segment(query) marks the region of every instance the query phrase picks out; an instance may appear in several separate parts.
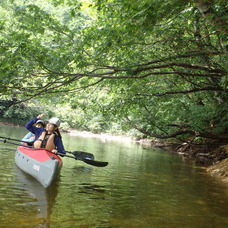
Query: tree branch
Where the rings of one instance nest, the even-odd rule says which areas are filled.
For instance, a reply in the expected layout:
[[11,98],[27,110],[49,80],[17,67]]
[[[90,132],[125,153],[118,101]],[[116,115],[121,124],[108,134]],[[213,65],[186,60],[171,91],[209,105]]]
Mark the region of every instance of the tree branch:
[[154,96],[162,96],[174,94],[186,94],[198,92],[207,91],[217,91],[228,92],[228,89],[226,89],[218,87],[206,87],[202,88],[195,88],[190,90],[178,91],[168,91],[163,93],[149,94],[138,93],[138,95],[149,96],[147,97]]

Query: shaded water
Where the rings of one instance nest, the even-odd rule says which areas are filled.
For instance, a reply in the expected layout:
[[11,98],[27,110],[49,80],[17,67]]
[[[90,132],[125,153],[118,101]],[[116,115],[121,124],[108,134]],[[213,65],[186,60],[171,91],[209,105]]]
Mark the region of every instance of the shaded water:
[[[101,168],[88,165],[80,161],[68,158],[63,158],[63,165],[60,178],[47,191],[35,180],[18,169],[14,164],[14,154],[17,146],[0,142],[1,155],[0,164],[0,227],[87,227],[218,227],[228,227],[228,193],[227,188],[206,174],[204,167],[200,167],[189,161],[184,161],[180,156],[168,153],[155,149],[143,149],[140,145],[130,142],[116,142],[91,138],[76,137],[63,134],[65,148],[70,151],[79,150],[94,153],[96,160],[110,162],[107,167]],[[0,135],[15,138],[22,138],[27,131],[22,128],[16,128],[0,125]]]

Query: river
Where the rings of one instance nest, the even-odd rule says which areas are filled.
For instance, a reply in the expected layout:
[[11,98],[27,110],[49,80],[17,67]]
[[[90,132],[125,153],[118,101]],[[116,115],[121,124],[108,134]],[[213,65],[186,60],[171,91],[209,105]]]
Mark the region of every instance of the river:
[[[4,228],[11,227],[43,227],[60,228],[121,227],[125,228],[132,227],[148,228],[159,227],[228,227],[228,188],[205,173],[205,168],[185,159],[178,155],[165,152],[156,148],[144,149],[139,144],[129,141],[115,141],[90,137],[75,136],[64,133],[63,138],[65,148],[69,151],[79,150],[92,153],[97,161],[109,161],[108,167],[95,167],[70,158],[63,158],[63,165],[60,178],[47,191],[35,180],[18,169],[14,164],[15,145],[0,142],[1,155],[0,164],[0,227]],[[20,139],[28,132],[23,128],[0,125],[0,136]]]

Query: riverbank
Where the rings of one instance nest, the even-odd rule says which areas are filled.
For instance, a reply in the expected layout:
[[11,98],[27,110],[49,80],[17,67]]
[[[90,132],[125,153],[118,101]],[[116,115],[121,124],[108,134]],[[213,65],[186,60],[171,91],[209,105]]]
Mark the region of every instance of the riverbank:
[[182,144],[176,147],[176,148],[172,146],[171,147],[167,147],[169,151],[174,151],[179,154],[183,156],[193,160],[197,163],[205,166],[206,168],[206,172],[211,176],[217,179],[218,181],[224,183],[228,188],[228,144],[224,142],[214,141],[212,141],[207,144],[198,145],[194,145]]
[[225,159],[207,168],[206,171],[212,176],[224,183],[228,186],[228,158]]

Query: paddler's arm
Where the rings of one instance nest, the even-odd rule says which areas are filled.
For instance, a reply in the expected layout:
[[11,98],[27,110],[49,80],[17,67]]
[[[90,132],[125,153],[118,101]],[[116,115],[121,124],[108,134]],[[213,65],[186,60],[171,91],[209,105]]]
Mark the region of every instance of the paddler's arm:
[[56,150],[51,151],[54,153],[55,153],[59,152],[63,154],[66,154],[66,152],[63,145],[61,138],[57,137],[55,137],[54,142],[55,140]]
[[37,128],[33,125],[37,122],[37,120],[41,119],[44,115],[44,113],[43,113],[39,115],[35,118],[26,123],[25,128],[26,126],[26,129],[35,134]]
[[34,125],[38,119],[39,118],[35,118],[27,122],[25,126],[27,130],[28,130],[34,134],[35,134],[35,131],[36,127]]

